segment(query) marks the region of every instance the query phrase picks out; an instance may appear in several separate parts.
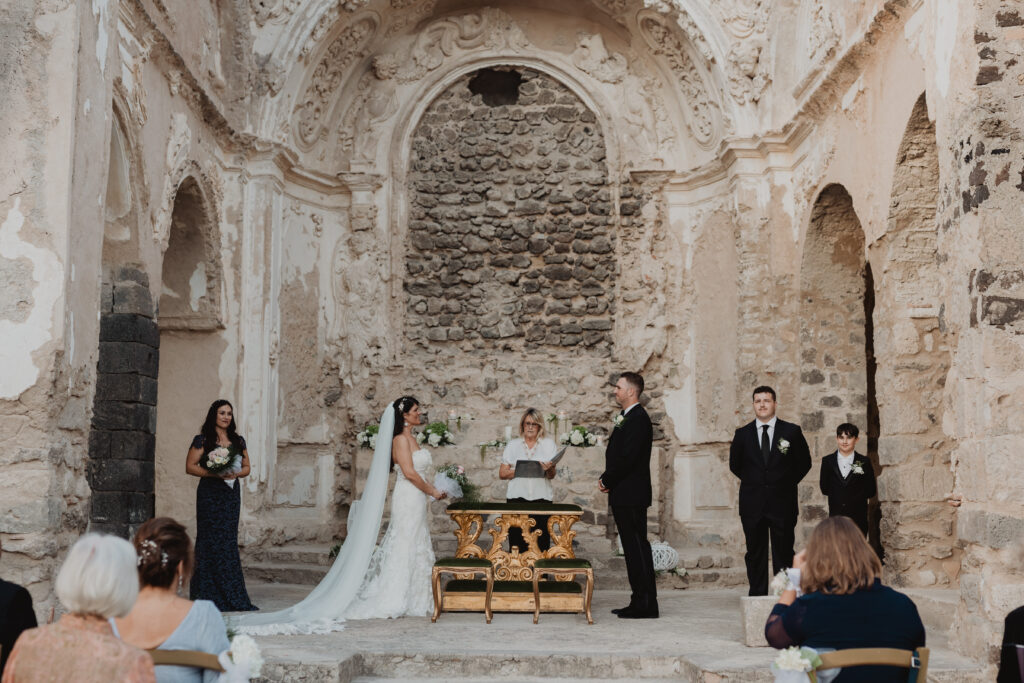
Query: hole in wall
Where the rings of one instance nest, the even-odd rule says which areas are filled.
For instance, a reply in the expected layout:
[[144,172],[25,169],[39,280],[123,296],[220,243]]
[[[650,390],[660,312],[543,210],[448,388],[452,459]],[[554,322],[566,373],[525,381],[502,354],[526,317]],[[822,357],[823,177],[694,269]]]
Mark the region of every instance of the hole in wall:
[[475,95],[481,95],[484,104],[493,107],[517,104],[519,97],[519,87],[522,82],[522,75],[516,70],[499,70],[487,68],[478,71],[468,83],[469,91]]

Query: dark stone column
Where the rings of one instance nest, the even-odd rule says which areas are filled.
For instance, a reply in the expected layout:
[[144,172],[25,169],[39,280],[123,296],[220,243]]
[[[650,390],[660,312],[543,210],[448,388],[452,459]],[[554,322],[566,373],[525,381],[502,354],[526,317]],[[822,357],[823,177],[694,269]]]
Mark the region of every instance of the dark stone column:
[[154,515],[154,465],[159,337],[147,275],[131,266],[115,270],[111,277],[112,283],[105,283],[101,311],[96,393],[89,442],[88,478],[92,493],[90,529],[127,537],[141,523]]

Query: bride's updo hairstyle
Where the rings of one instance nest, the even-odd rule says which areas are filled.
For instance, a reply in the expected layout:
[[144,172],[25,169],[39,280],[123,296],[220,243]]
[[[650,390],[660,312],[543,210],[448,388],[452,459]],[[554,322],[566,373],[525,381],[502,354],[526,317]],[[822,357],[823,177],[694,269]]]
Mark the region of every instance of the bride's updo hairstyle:
[[394,431],[393,436],[398,436],[404,430],[405,422],[404,414],[408,412],[414,407],[420,405],[418,400],[414,397],[410,396],[403,396],[395,401],[393,405],[394,411]]

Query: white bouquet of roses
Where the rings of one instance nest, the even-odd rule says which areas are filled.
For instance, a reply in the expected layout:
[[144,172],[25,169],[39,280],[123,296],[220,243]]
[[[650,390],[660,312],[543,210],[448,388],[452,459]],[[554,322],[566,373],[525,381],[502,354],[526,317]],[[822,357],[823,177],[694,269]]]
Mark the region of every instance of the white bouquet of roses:
[[562,434],[559,438],[559,442],[563,445],[570,445],[578,447],[589,447],[597,445],[597,436],[589,431],[585,426],[576,426],[571,430]]
[[357,443],[359,447],[367,448],[373,450],[376,446],[379,430],[379,424],[370,424],[365,426],[363,430],[359,432],[356,436]]
[[[235,445],[228,447],[220,446],[210,451],[200,459],[200,465],[205,469],[212,474],[221,475],[238,473],[241,469],[242,455]],[[230,486],[234,487],[235,479],[227,480],[227,482]]]
[[423,431],[417,435],[416,439],[419,444],[427,443],[432,447],[436,447],[454,444],[453,434],[449,431],[445,422],[432,422],[425,427]]
[[231,641],[229,650],[218,655],[218,661],[225,670],[218,679],[218,683],[246,683],[251,679],[260,677],[264,660],[258,645],[249,635],[236,635]]

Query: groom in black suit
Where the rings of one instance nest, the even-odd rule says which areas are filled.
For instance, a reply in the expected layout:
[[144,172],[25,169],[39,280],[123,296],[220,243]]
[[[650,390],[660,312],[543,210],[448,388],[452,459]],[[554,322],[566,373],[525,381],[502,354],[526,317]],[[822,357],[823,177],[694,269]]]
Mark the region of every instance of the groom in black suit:
[[650,467],[653,433],[651,420],[639,400],[645,382],[639,373],[627,372],[620,376],[615,386],[615,397],[622,410],[615,419],[606,450],[606,468],[599,480],[599,490],[609,494],[609,502],[622,544],[628,577],[632,593],[629,606],[611,611],[621,618],[658,618],[659,614],[651,546],[647,538],[647,511],[652,501]]
[[730,449],[730,471],[740,479],[739,510],[747,547],[745,558],[750,596],[767,595],[769,584],[767,569],[768,550],[770,538],[773,572],[791,567],[794,555],[795,527],[798,515],[798,484],[812,467],[808,445],[798,425],[776,418],[776,393],[770,386],[759,386],[752,391],[755,420],[736,430]]

